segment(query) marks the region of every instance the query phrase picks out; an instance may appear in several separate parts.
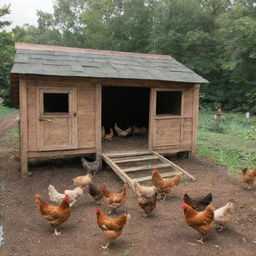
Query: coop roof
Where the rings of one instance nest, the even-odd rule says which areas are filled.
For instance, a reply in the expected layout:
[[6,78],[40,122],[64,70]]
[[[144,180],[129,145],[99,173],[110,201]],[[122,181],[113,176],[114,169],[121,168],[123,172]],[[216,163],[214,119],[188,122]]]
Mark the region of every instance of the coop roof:
[[16,53],[13,67],[11,73],[16,74],[42,75],[53,76],[66,76],[79,77],[132,79],[155,80],[180,82],[195,83],[207,83],[209,82],[168,55],[163,55],[147,54],[124,52],[111,51],[87,49],[53,46],[32,44],[20,43],[15,43]]

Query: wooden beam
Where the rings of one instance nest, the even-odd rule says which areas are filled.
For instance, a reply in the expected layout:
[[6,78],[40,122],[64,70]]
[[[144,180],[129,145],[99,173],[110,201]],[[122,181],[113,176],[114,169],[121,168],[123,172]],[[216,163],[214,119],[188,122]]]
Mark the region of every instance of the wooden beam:
[[164,168],[170,167],[172,166],[168,163],[162,163],[158,164],[155,164],[140,166],[135,167],[123,168],[123,170],[125,173],[129,172],[133,172],[143,170],[148,170],[152,169],[153,171],[153,169]]
[[152,155],[152,153],[148,151],[144,152],[146,151],[141,151],[137,152],[126,152],[120,153],[116,154],[118,153],[108,154],[103,154],[110,158],[126,157],[127,155],[127,157],[132,156],[147,155]]
[[[95,91],[95,140],[97,159],[101,158],[102,145],[101,144],[101,128],[102,124],[101,123],[102,117],[102,113],[101,108],[102,110],[102,88],[101,84],[96,84]],[[101,165],[102,167],[102,162]]]
[[80,149],[63,150],[45,151],[29,151],[28,154],[28,158],[42,158],[47,157],[64,156],[81,155],[93,153],[97,153],[96,152],[95,148],[84,148]]
[[169,163],[173,168],[179,171],[180,171],[188,176],[193,180],[196,180],[194,176],[193,176],[177,165],[172,162],[161,155],[154,151],[152,152],[156,155],[160,157],[159,158],[163,159],[164,161]]
[[190,158],[194,158],[196,151],[196,139],[197,131],[198,121],[199,103],[199,94],[200,86],[199,84],[195,84],[194,88],[193,101],[193,112],[192,135],[192,149]]
[[[179,171],[175,171],[171,172],[167,172],[159,175],[163,178],[167,177],[171,177],[181,174],[183,174]],[[132,181],[135,182],[141,182],[149,180],[153,179],[152,178],[152,174],[151,176],[147,176],[139,178],[133,178]]]
[[134,190],[133,183],[130,177],[119,168],[107,155],[103,154],[102,155],[103,160],[113,169],[113,170],[126,184],[126,181],[133,190]]
[[155,118],[156,107],[155,100],[156,96],[155,95],[155,89],[151,88],[150,90],[150,94],[149,111],[149,118],[148,135],[148,147],[149,151],[152,151],[153,147],[153,138],[154,134]]
[[117,159],[111,159],[113,162],[118,163],[124,163],[131,162],[144,161],[158,159],[158,157],[154,155],[150,155],[148,156],[144,156],[133,158],[122,158],[115,160]]
[[19,92],[20,112],[20,157],[21,173],[22,177],[27,177],[28,175],[28,157],[27,153],[28,147],[28,139],[27,134],[28,130],[28,126],[27,105],[27,87],[26,80],[20,78],[19,83]]

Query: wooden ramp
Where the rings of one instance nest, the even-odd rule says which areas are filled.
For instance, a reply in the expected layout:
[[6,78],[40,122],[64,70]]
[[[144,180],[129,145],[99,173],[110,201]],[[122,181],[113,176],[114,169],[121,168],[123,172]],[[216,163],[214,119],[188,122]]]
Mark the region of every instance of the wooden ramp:
[[103,159],[114,171],[123,181],[127,183],[133,188],[133,182],[143,182],[151,180],[151,173],[153,169],[158,169],[161,176],[164,177],[171,177],[180,174],[190,179],[195,180],[195,178],[187,172],[180,167],[164,157],[153,150],[152,152],[135,152],[131,153],[131,152],[124,153],[102,154]]

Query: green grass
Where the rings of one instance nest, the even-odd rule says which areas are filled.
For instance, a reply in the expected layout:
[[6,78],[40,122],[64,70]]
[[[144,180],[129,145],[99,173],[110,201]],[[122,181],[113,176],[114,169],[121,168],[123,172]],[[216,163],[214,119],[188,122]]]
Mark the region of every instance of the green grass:
[[16,108],[11,108],[3,106],[0,106],[0,120],[4,118],[13,114],[18,113],[19,110]]
[[218,120],[214,119],[214,113],[200,113],[199,118],[199,129],[197,138],[198,154],[201,155],[207,156],[215,160],[219,163],[228,166],[229,172],[234,173],[240,172],[242,167],[255,168],[256,166],[256,117],[248,119],[245,118],[245,114],[238,114],[230,113],[224,114],[224,120]]
[[17,141],[17,140],[19,136],[19,131],[18,127],[14,127],[10,129],[6,135],[1,137],[0,140],[1,141],[12,142]]

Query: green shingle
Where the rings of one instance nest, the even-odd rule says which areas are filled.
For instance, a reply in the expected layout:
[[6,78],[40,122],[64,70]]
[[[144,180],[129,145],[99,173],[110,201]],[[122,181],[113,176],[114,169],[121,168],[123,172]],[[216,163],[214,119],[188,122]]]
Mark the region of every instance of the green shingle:
[[133,79],[156,80],[195,83],[207,83],[209,82],[191,70],[172,58],[168,59],[159,59],[128,56],[121,56],[97,54],[76,52],[72,52],[24,50],[17,50],[13,68],[11,73],[16,74],[33,74],[38,75],[61,76],[95,77],[104,78],[116,78]]

